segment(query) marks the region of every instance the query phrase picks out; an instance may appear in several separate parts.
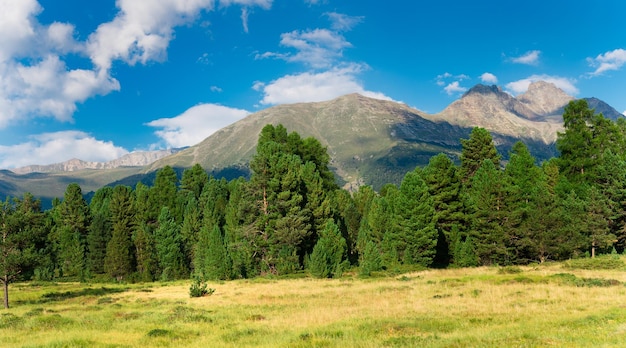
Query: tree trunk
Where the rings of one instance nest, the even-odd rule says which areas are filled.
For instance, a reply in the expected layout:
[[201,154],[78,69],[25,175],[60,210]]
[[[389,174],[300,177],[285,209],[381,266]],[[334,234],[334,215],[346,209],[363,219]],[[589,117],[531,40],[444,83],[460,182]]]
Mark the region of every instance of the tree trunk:
[[9,283],[8,278],[9,277],[5,275],[0,281],[2,282],[4,291],[4,308],[7,309],[9,308],[8,288]]

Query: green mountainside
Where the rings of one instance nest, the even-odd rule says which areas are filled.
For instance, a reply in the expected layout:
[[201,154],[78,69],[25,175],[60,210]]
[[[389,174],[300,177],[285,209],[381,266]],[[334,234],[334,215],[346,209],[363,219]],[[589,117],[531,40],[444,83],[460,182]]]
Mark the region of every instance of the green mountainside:
[[[572,98],[550,83],[537,82],[530,85],[528,92],[516,98],[504,92],[497,86],[477,85],[438,114],[429,114],[397,102],[374,99],[357,94],[346,95],[329,101],[280,105],[257,112],[216,132],[200,143],[160,159],[146,166],[124,167],[112,169],[82,170],[67,172],[17,174],[7,171],[0,171],[0,196],[17,196],[29,191],[44,201],[63,196],[64,188],[71,182],[79,183],[86,193],[108,184],[124,184],[134,186],[139,180],[149,184],[155,171],[167,165],[181,170],[198,163],[215,177],[234,178],[248,173],[248,163],[254,153],[260,131],[267,124],[284,125],[289,132],[296,131],[303,137],[315,137],[327,148],[331,158],[330,164],[340,186],[350,190],[366,183],[377,189],[386,183],[399,183],[404,174],[418,166],[425,165],[434,154],[444,153],[457,162],[461,150],[460,139],[468,137],[472,127],[479,126],[490,131],[498,149],[506,160],[510,147],[518,140],[525,142],[532,154],[540,161],[556,155],[554,143],[557,131],[562,129],[562,109]],[[614,119],[622,115],[598,99],[589,98],[590,106],[597,108],[608,117]]]

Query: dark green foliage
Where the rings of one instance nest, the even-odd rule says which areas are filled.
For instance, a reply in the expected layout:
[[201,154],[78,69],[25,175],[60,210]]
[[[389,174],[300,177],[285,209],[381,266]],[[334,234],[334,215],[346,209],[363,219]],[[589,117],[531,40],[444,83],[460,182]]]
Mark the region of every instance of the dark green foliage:
[[435,213],[433,205],[433,200],[429,193],[428,188],[419,171],[415,170],[406,174],[402,182],[399,190],[391,190],[387,197],[391,203],[392,218],[391,227],[384,235],[382,246],[383,252],[388,255],[397,254],[397,261],[404,264],[417,264],[428,267],[432,262],[435,255],[435,249],[438,234],[435,225]]
[[44,248],[45,238],[44,222],[40,206],[40,201],[35,199],[31,194],[26,193],[22,199],[6,200],[0,204],[0,283],[3,287],[4,307],[9,309],[9,284],[18,279],[31,276],[35,267],[41,258],[40,251]]
[[158,227],[154,234],[158,261],[161,272],[160,279],[165,281],[170,280],[181,279],[188,276],[188,269],[184,262],[184,256],[182,246],[182,239],[180,235],[180,228],[171,215],[168,207],[163,207],[158,220]]
[[469,139],[461,139],[462,153],[460,157],[461,163],[461,177],[464,182],[469,182],[474,175],[487,159],[493,163],[494,167],[499,168],[501,157],[495,146],[491,135],[485,128],[475,127],[470,134]]
[[107,274],[119,281],[129,276],[134,270],[134,261],[132,249],[133,245],[131,238],[134,227],[134,198],[131,187],[119,185],[112,190],[110,211],[111,212],[112,236],[107,246],[104,264],[104,268]]
[[459,227],[467,225],[467,213],[458,169],[447,155],[443,154],[439,154],[431,158],[428,165],[422,170],[421,175],[428,187],[428,191],[433,200],[433,207],[435,211],[436,226],[439,236],[436,249],[437,253],[435,259],[435,263],[440,266],[446,266],[451,262],[450,245],[452,241],[451,236],[451,231],[454,226]]
[[199,297],[208,296],[212,295],[215,291],[216,290],[212,288],[208,288],[208,286],[205,282],[201,280],[196,278],[190,287],[189,291],[190,297],[194,298],[195,297]]
[[498,264],[505,265],[511,263],[511,258],[510,251],[506,242],[504,226],[506,217],[505,202],[505,190],[503,176],[502,172],[495,166],[492,160],[486,159],[483,164],[476,172],[472,179],[471,186],[469,193],[469,201],[472,209],[471,224],[472,230],[470,234],[473,238],[475,245],[477,254],[482,265]]
[[59,252],[58,257],[63,276],[75,276],[84,277],[86,269],[85,254],[86,256],[86,238],[90,221],[90,214],[88,205],[82,195],[82,190],[78,184],[69,184],[66,190],[63,201],[59,206],[58,237],[57,243]]
[[218,226],[214,226],[209,232],[207,225],[201,229],[200,238],[196,245],[195,257],[194,262],[196,276],[202,279],[224,280],[230,278],[232,273],[232,264],[226,248],[221,230]]
[[360,262],[360,267],[359,274],[363,276],[370,276],[372,272],[378,271],[382,269],[382,263],[380,253],[377,246],[372,241],[368,241],[363,252],[362,258]]
[[311,274],[319,278],[331,278],[342,275],[343,270],[343,262],[346,257],[346,241],[341,235],[337,225],[332,221],[328,221],[325,227],[320,233],[320,237],[312,252],[309,266]]
[[95,193],[89,205],[90,212],[92,217],[87,236],[87,269],[92,274],[100,274],[104,273],[104,261],[108,242],[111,237],[112,229],[110,218],[110,210],[109,210],[111,194],[113,189],[107,186],[100,189]]

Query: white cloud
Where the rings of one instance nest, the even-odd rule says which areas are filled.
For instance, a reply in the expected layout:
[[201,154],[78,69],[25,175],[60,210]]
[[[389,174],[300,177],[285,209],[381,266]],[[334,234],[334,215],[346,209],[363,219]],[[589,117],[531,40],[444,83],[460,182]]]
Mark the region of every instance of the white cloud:
[[557,76],[543,75],[532,75],[530,77],[509,83],[505,87],[511,94],[515,95],[523,93],[527,91],[528,87],[532,82],[541,81],[552,83],[559,88],[568,94],[574,96],[578,94],[579,92],[578,88],[575,85],[575,80]]
[[172,147],[176,148],[194,145],[200,142],[218,130],[247,116],[249,112],[245,110],[232,108],[214,104],[202,104],[191,107],[181,114],[172,118],[163,118],[152,121],[145,125],[161,129],[154,132],[155,134],[164,141],[167,147]]
[[36,117],[53,117],[60,121],[71,121],[77,103],[82,102],[91,96],[99,94],[103,95],[120,88],[118,81],[105,74],[97,73],[91,70],[76,69],[68,70],[64,62],[55,55],[50,55],[31,65],[24,65],[18,62],[8,62],[0,65],[0,128],[8,126],[11,122],[21,119]]
[[296,54],[268,52],[256,55],[255,59],[272,58],[282,59],[289,62],[298,62],[303,63],[313,68],[328,68],[342,56],[344,49],[352,46],[342,35],[335,31],[320,28],[312,30],[304,31],[294,31],[281,34],[281,39],[280,44],[285,47],[294,49]]
[[86,161],[92,161],[103,162],[116,159],[128,153],[125,149],[114,145],[112,142],[108,142],[96,139],[88,134],[78,131],[62,131],[64,132],[46,133],[32,136],[28,142],[9,146],[0,146],[0,168],[16,168],[28,165],[36,164],[43,165],[62,162],[73,158],[77,158]]
[[262,90],[264,95],[261,104],[269,105],[303,102],[313,102],[329,100],[350,93],[358,93],[369,97],[386,100],[392,99],[379,92],[374,92],[365,90],[361,83],[357,81],[356,75],[360,73],[364,68],[362,65],[352,64],[347,66],[339,68],[335,68],[318,73],[306,72],[294,75],[286,75],[267,84],[256,82],[252,88],[256,90]]
[[349,31],[355,26],[363,21],[364,17],[362,16],[350,16],[334,12],[330,12],[325,14],[331,22],[331,29],[338,31]]
[[538,64],[541,51],[537,50],[533,50],[533,51],[526,52],[524,55],[510,59],[514,63],[516,63],[530,65],[534,65]]
[[444,90],[448,95],[452,95],[458,93],[462,93],[468,90],[466,89],[468,88],[460,86],[460,82],[459,81],[455,81],[453,82],[448,84],[444,89]]
[[597,76],[607,71],[614,70],[619,70],[626,62],[626,49],[616,49],[599,55],[595,58],[587,58],[589,65],[597,69],[593,72],[589,74],[592,76]]
[[497,77],[493,74],[488,72],[484,72],[480,77],[481,81],[484,83],[492,84],[496,84],[498,81]]
[[166,50],[173,37],[173,27],[192,22],[201,10],[211,10],[213,6],[213,0],[118,0],[116,4],[120,10],[112,22],[102,23],[88,39],[87,50],[94,64],[100,69],[108,71],[113,60],[121,60],[131,65],[153,61],[159,61],[166,58]]

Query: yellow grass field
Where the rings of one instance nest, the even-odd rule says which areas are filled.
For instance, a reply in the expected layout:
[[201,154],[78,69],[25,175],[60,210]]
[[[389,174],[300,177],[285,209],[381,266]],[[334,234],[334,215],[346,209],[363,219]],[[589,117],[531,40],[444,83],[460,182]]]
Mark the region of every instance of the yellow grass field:
[[567,270],[561,263],[523,267],[429,270],[396,276],[363,279],[349,274],[340,279],[324,280],[310,278],[241,280],[209,284],[215,291],[214,295],[190,299],[189,290],[190,282],[137,284],[20,283],[11,285],[12,308],[0,311],[0,346],[5,347],[624,347],[626,341],[626,270]]

